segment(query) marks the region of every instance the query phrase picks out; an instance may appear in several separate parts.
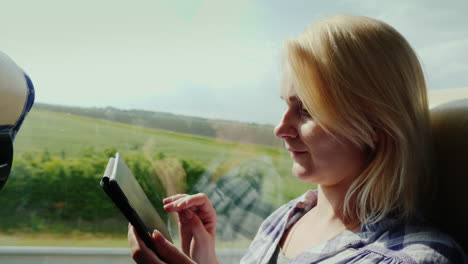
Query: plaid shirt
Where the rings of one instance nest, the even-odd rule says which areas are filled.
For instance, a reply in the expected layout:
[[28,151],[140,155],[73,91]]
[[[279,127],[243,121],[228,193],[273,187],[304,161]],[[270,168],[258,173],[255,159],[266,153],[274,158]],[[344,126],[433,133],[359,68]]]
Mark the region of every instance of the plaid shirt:
[[[420,225],[410,225],[391,219],[387,219],[374,225],[368,226],[363,225],[361,232],[355,233],[347,230],[330,240],[320,245],[308,249],[292,259],[288,263],[386,263],[390,264],[405,263],[435,263],[439,264],[450,263],[468,263],[467,257],[463,251],[449,236]],[[293,224],[316,204],[317,198],[317,191],[309,191],[298,198],[282,206],[272,214],[264,221],[246,254],[241,260],[242,264],[276,263],[275,260],[270,261],[285,230]]]

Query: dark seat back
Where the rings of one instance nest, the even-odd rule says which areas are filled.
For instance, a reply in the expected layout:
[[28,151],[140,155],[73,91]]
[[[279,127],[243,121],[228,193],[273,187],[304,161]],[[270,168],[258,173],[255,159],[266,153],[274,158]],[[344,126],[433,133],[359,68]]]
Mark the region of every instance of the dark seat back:
[[433,169],[436,187],[435,199],[431,204],[429,214],[437,227],[449,234],[468,252],[468,99],[463,99],[444,104],[431,110],[431,117],[434,146],[434,150]]

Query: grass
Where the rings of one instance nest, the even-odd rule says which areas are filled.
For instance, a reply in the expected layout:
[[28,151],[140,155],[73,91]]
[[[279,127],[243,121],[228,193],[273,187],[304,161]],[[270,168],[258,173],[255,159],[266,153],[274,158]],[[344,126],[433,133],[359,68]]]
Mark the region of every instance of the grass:
[[133,152],[139,152],[150,156],[156,152],[162,152],[170,156],[182,157],[198,161],[210,168],[220,169],[220,174],[245,161],[255,159],[265,159],[270,161],[276,175],[274,179],[275,183],[282,181],[287,184],[278,183],[283,190],[279,193],[276,188],[272,195],[281,197],[268,197],[270,201],[278,200],[273,204],[279,204],[299,195],[310,186],[306,186],[292,177],[290,172],[291,160],[288,153],[284,150],[276,148],[249,144],[244,144],[160,130],[146,128],[108,121],[43,110],[33,110],[29,115],[15,141],[15,155],[19,156],[26,152],[42,152],[45,148],[53,155],[60,155],[68,157],[77,157],[87,148],[91,147],[98,151],[111,147],[115,148],[124,156]]

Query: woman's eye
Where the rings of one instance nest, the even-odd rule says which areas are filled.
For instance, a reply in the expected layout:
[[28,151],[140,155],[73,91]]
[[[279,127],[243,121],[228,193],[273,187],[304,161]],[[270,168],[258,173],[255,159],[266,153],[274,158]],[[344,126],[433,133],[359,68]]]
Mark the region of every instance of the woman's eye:
[[310,119],[312,118],[310,114],[307,110],[307,109],[301,107],[300,112],[301,117],[305,119]]

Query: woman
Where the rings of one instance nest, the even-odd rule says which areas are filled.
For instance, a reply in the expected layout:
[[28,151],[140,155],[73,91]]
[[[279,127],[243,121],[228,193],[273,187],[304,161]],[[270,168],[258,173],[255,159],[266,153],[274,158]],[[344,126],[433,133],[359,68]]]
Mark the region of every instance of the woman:
[[[264,221],[241,263],[379,263],[464,263],[464,252],[448,237],[425,226],[418,216],[418,209],[423,204],[420,198],[429,188],[428,160],[429,152],[429,114],[424,76],[416,55],[405,39],[392,27],[380,21],[365,17],[340,15],[317,23],[296,39],[285,42],[284,71],[281,98],[287,103],[287,109],[274,133],[282,139],[293,160],[292,173],[301,181],[318,184],[318,189],[308,192],[278,209]],[[213,208],[205,195],[176,195],[165,200],[166,211],[179,213],[183,255],[158,234],[153,237],[160,257],[169,263],[217,263],[214,251],[216,216]],[[137,262],[160,263],[155,254],[146,249],[130,226],[129,240],[134,258]]]

